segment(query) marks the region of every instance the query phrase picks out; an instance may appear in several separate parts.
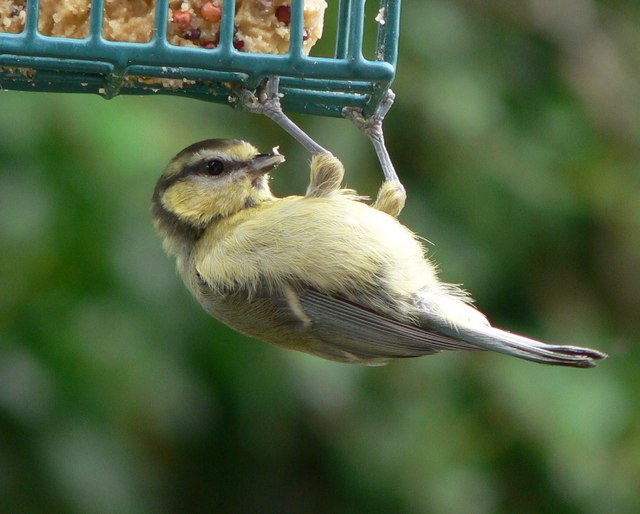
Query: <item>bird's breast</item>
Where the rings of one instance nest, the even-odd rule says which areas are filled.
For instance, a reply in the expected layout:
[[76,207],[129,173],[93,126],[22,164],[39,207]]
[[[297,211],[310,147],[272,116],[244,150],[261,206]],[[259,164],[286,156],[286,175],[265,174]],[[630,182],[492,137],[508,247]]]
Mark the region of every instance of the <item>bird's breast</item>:
[[288,197],[251,209],[246,209],[215,224],[207,229],[193,250],[192,257],[193,266],[211,287],[223,291],[238,289],[253,291],[265,287],[280,291],[288,284],[302,282],[318,290],[331,294],[342,294],[348,298],[361,290],[373,293],[377,289],[384,289],[384,293],[393,296],[410,296],[420,289],[436,283],[434,268],[424,257],[423,249],[411,232],[392,217],[354,200],[337,195],[329,198]]

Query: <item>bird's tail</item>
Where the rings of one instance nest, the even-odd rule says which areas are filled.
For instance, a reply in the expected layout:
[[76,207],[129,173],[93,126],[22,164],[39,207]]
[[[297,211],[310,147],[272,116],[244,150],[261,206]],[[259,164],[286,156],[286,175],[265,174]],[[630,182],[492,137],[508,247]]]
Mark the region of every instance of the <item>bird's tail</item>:
[[544,364],[588,368],[596,366],[597,362],[606,358],[607,354],[593,349],[575,346],[549,344],[515,334],[489,326],[457,327],[446,324],[440,324],[438,331],[468,344],[476,348],[494,351],[514,356],[520,358]]

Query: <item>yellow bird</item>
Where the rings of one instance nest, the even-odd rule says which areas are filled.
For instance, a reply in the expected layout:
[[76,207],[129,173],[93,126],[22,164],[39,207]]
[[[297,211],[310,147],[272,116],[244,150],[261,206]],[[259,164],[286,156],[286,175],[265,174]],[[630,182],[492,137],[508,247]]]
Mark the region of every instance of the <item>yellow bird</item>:
[[422,356],[448,350],[491,350],[541,363],[590,368],[607,355],[588,348],[547,344],[492,327],[484,316],[472,306],[468,295],[458,287],[440,281],[416,235],[395,219],[404,205],[404,191],[392,182],[384,183],[373,206],[368,205],[352,190],[340,188],[344,172],[341,162],[329,153],[315,154],[311,161],[310,183],[305,195],[276,198],[270,191],[267,174],[286,159],[276,151],[261,153],[251,144],[239,140],[211,139],[191,145],[173,158],[158,181],[152,199],[152,215],[167,252],[176,257],[178,270],[187,287],[208,313],[238,331],[264,341],[336,361],[379,364],[394,358]]

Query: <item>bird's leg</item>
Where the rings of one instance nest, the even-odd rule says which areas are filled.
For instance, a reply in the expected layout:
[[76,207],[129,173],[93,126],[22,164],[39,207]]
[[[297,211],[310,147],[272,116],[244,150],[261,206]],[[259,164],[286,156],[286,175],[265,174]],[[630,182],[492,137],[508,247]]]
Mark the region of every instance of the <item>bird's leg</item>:
[[284,113],[281,107],[279,89],[279,77],[275,76],[270,76],[265,83],[257,88],[255,93],[244,88],[238,91],[239,96],[245,109],[249,112],[266,115],[292,136],[306,149],[313,154],[319,154],[328,153],[324,148],[317,143],[290,119]]
[[399,179],[385,145],[382,124],[384,118],[390,109],[395,98],[393,91],[389,89],[373,115],[368,118],[364,117],[361,109],[352,107],[345,107],[341,113],[353,122],[372,142],[382,169],[385,179],[379,191],[373,207],[395,217],[399,215],[404,206],[406,198],[406,192]]
[[305,197],[318,197],[329,196],[334,192],[340,189],[341,183],[344,176],[344,168],[339,159],[329,153],[314,155],[311,160],[310,181]]
[[270,118],[291,135],[306,149],[313,154],[311,161],[310,183],[306,193],[306,197],[318,197],[327,196],[332,192],[339,189],[344,173],[344,169],[340,161],[316,142],[282,112],[278,90],[280,77],[272,76],[254,92],[244,89],[239,90],[238,94],[246,110],[253,113],[264,114]]
[[355,126],[365,134],[372,142],[382,168],[386,181],[393,182],[400,182],[385,146],[382,124],[383,120],[393,104],[395,97],[393,91],[389,89],[376,110],[371,117],[367,118],[364,117],[360,108],[350,107],[345,107],[341,113],[353,122]]

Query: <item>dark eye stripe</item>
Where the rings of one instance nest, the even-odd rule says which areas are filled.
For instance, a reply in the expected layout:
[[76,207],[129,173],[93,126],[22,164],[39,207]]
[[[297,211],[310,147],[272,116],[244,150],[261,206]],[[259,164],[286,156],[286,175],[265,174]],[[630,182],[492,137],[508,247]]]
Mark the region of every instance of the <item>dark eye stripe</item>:
[[[161,178],[158,183],[159,190],[166,190],[174,184],[191,176],[199,175],[202,176],[216,176],[207,169],[207,162],[216,160],[211,158],[206,158],[184,167],[181,171],[168,177]],[[217,159],[221,161],[224,167],[223,173],[218,175],[228,174],[246,165],[246,162],[238,161],[226,161],[222,159]]]

